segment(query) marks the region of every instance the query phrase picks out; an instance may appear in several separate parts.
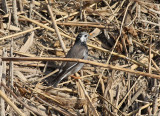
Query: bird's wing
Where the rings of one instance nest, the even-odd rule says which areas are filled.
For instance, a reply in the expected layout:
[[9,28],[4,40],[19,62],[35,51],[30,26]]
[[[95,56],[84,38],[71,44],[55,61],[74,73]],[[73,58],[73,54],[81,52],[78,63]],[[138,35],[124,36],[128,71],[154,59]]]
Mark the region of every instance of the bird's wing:
[[[74,45],[69,51],[67,55],[66,54],[66,58],[73,58],[86,59],[88,55],[87,50],[88,52],[88,48],[85,46],[81,46],[77,48],[78,47],[74,48],[76,47]],[[77,62],[63,62],[60,69],[59,73],[70,70],[71,69],[77,65],[79,63]],[[76,49],[76,53],[75,50],[75,48]]]
[[[76,71],[82,68],[83,64],[84,63],[72,62],[63,62],[60,69],[57,77],[54,81],[53,86],[56,87],[61,80],[68,76],[72,74],[72,71],[75,69]],[[75,48],[78,50],[76,50],[77,52],[72,51],[75,50],[74,45],[70,50],[66,56],[66,58],[75,58],[86,59],[88,55],[88,48],[84,46],[82,46],[78,48]]]

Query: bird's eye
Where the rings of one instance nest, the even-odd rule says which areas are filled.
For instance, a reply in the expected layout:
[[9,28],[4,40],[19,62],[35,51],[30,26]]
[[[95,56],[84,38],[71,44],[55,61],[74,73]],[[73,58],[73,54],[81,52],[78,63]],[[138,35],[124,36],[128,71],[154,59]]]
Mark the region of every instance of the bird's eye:
[[83,36],[86,37],[87,37],[87,35]]

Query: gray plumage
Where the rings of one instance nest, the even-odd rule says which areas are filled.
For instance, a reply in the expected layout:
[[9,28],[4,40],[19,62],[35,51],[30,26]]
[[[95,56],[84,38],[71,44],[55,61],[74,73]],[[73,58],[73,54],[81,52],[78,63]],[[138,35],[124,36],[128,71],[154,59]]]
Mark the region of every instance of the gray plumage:
[[[70,49],[65,58],[74,58],[83,59],[87,59],[88,55],[88,48],[86,44],[86,42],[88,38],[89,34],[88,36],[88,33],[84,32],[81,32],[76,38],[76,40],[72,48]],[[83,67],[84,63],[72,62],[63,62],[58,73],[57,77],[55,77],[53,84],[54,87],[58,87],[56,86],[58,85],[60,81],[69,76],[77,72]]]

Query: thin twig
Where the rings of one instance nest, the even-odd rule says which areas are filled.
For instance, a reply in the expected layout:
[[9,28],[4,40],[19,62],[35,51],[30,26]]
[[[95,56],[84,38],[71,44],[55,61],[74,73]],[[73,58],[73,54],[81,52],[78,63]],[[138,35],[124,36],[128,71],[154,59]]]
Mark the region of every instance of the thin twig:
[[142,72],[129,69],[125,68],[117,67],[118,66],[109,65],[105,64],[92,61],[80,59],[66,58],[50,58],[34,57],[29,57],[31,58],[27,57],[15,58],[16,57],[10,58],[12,57],[3,57],[2,60],[5,61],[66,61],[75,62],[79,62],[93,65],[102,67],[112,69],[123,71],[130,73],[137,74],[137,75],[141,75],[153,78],[160,79],[160,75],[153,74]]

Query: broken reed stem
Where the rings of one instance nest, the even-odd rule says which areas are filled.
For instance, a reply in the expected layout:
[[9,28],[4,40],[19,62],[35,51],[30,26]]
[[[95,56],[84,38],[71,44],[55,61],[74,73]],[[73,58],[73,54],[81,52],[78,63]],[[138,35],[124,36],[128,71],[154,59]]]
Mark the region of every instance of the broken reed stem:
[[133,74],[145,76],[153,78],[160,79],[160,75],[153,74],[142,72],[129,69],[115,66],[111,65],[109,65],[105,64],[92,61],[80,59],[66,58],[50,58],[34,57],[22,57],[18,58],[12,57],[2,57],[2,61],[66,61],[75,62],[79,62],[87,64],[89,64],[102,67],[112,69],[123,71],[130,73],[134,73]]
[[97,111],[94,106],[93,107],[92,101],[84,87],[81,81],[81,80],[78,79],[78,81],[87,99],[91,108],[93,113],[94,113],[95,116],[99,116],[98,112]]
[[1,81],[1,85],[8,91],[6,92],[10,92],[11,95],[12,93],[12,95],[18,102],[22,104],[28,109],[34,113],[40,116],[42,116],[40,113],[31,108],[17,97],[14,92],[10,89],[2,82]]
[[17,1],[15,0],[12,1],[13,7],[13,18],[14,20],[13,21],[16,26],[18,26],[18,22],[17,9]]
[[107,102],[113,107],[117,110],[119,115],[125,116],[125,114],[120,110],[116,107],[107,99],[103,96],[96,92],[97,95],[101,98]]
[[18,108],[7,96],[7,95],[0,90],[0,95],[12,108],[21,116],[25,116],[25,114],[19,109]]
[[47,0],[45,0],[45,1],[47,5],[48,10],[51,17],[53,27],[55,28],[55,32],[56,32],[62,48],[64,51],[66,55],[67,52],[66,47],[63,40],[62,39],[61,35],[58,28],[55,18],[53,15],[50,4],[51,3]]
[[[0,72],[0,82],[6,83],[6,62],[4,61],[3,63],[0,59],[1,64],[0,62],[1,65],[0,66],[1,67]],[[1,105],[0,110],[1,108],[0,113],[1,116],[5,116],[6,115],[5,108],[5,102],[3,98],[4,97],[0,97],[0,107]],[[3,52],[2,55],[3,57],[7,57],[7,53],[5,48],[3,48]],[[0,86],[0,88],[1,92],[5,94],[5,90],[4,87]]]
[[[62,107],[61,108],[60,110],[59,107],[52,105],[49,103],[45,101],[38,97],[39,96],[39,95],[44,97],[53,101],[54,104],[54,102],[60,104],[62,106],[62,103],[61,102],[56,100],[56,99],[52,97],[47,94],[45,93],[47,92],[38,91],[35,89],[29,87],[25,85],[23,85],[27,88],[28,88],[29,91],[36,93],[36,94],[33,96],[42,100],[39,101],[41,101],[45,104],[58,111],[63,114],[67,116],[77,116],[73,114],[65,109],[66,108]],[[22,86],[16,83],[15,82],[16,86],[21,87],[22,87]],[[38,95],[38,96],[36,95],[37,93]],[[68,115],[69,112],[70,115]],[[67,113],[65,112],[67,111]]]
[[25,31],[20,32],[13,34],[0,38],[0,41],[6,39],[7,39],[18,36],[24,34],[26,34],[27,33],[35,30],[41,28],[40,26],[38,27],[34,27],[36,28],[29,29]]

